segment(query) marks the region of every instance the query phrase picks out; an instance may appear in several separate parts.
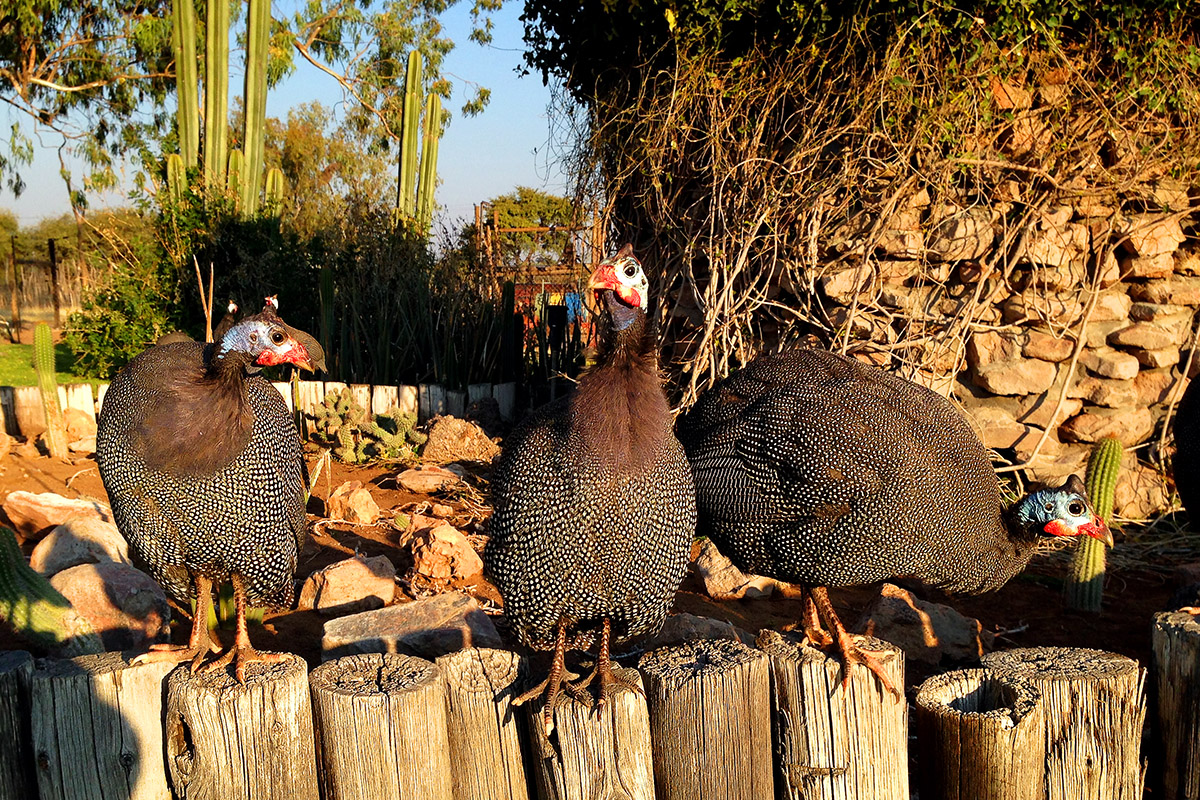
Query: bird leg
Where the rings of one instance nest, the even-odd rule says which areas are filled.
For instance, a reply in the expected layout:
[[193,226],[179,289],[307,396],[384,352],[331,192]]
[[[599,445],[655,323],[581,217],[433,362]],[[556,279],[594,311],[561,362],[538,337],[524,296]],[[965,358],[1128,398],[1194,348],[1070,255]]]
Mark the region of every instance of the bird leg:
[[566,644],[566,624],[560,621],[557,626],[554,654],[549,672],[546,679],[513,700],[513,705],[521,705],[544,693],[545,699],[542,713],[544,733],[548,738],[554,727],[553,715],[559,701],[564,680]]
[[806,589],[803,593],[803,613],[801,622],[807,643],[817,648],[827,647],[833,644],[833,638],[822,626],[817,606],[811,590]]
[[598,695],[595,705],[597,711],[601,710],[612,695],[615,687],[622,687],[640,694],[644,692],[637,681],[621,677],[613,672],[610,652],[611,632],[611,621],[606,616],[603,620],[597,659],[594,669],[585,679],[574,685],[574,689],[581,690],[590,685],[594,680],[599,684]]
[[245,684],[245,668],[248,663],[279,663],[287,660],[288,655],[284,653],[273,653],[260,651],[254,648],[249,639],[246,618],[247,603],[244,585],[240,576],[235,574],[231,576],[236,606],[236,633],[234,645],[219,658],[203,667],[206,672],[222,669],[232,661],[235,665],[235,676],[239,684]]
[[842,683],[844,688],[849,682],[849,668],[854,664],[862,664],[875,674],[884,688],[896,696],[901,696],[884,671],[882,663],[874,655],[891,654],[886,650],[873,650],[861,647],[854,643],[836,613],[824,587],[814,587],[809,590],[814,605],[830,628],[843,661],[843,672]]
[[219,651],[217,643],[212,640],[208,627],[208,612],[212,602],[211,579],[197,574],[193,579],[196,598],[195,608],[193,612],[192,629],[187,645],[159,644],[152,644],[149,652],[139,655],[132,660],[132,664],[138,664],[156,662],[181,662],[190,660],[192,672],[196,672],[207,653]]

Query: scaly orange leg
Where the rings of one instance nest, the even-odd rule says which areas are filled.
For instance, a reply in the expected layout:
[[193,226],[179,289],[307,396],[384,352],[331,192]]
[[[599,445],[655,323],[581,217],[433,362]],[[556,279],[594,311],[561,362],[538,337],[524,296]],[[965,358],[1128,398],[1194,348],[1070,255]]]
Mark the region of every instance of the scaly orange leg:
[[232,661],[235,665],[235,676],[239,684],[245,684],[245,668],[250,663],[279,663],[287,660],[288,654],[259,651],[254,648],[249,640],[246,618],[247,603],[244,584],[240,576],[235,574],[231,576],[236,605],[236,633],[234,645],[220,657],[204,667],[204,671],[214,671],[224,668]]
[[157,644],[150,645],[150,651],[134,658],[131,663],[136,664],[159,662],[182,662],[190,660],[192,672],[196,672],[207,653],[219,651],[219,646],[211,638],[208,628],[208,611],[212,603],[212,588],[211,581],[203,576],[198,575],[193,577],[196,600],[191,634],[187,645]]
[[603,708],[612,695],[615,687],[621,687],[640,693],[644,693],[637,679],[631,680],[618,675],[613,671],[611,657],[611,620],[606,616],[603,620],[596,664],[591,674],[572,688],[582,690],[595,680],[599,686],[595,707],[597,711]]
[[546,679],[513,700],[513,705],[521,705],[544,693],[545,697],[544,707],[542,712],[544,732],[548,738],[554,727],[553,716],[562,688],[565,671],[566,635],[566,625],[560,621],[556,628],[555,647],[550,669]]
[[865,649],[855,644],[838,617],[828,596],[827,589],[823,587],[816,587],[809,590],[816,608],[830,628],[843,661],[843,688],[848,684],[850,667],[854,664],[862,664],[875,674],[884,688],[899,698],[900,694],[892,684],[884,670],[881,661],[874,656],[888,654],[890,651]]

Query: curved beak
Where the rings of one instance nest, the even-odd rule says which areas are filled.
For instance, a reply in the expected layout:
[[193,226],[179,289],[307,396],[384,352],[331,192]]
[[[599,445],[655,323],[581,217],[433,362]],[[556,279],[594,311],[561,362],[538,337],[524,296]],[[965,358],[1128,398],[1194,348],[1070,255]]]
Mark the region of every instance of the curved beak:
[[597,293],[606,290],[613,291],[625,304],[635,307],[641,306],[641,297],[636,289],[621,283],[617,277],[615,267],[611,263],[602,262],[590,277],[587,288]]

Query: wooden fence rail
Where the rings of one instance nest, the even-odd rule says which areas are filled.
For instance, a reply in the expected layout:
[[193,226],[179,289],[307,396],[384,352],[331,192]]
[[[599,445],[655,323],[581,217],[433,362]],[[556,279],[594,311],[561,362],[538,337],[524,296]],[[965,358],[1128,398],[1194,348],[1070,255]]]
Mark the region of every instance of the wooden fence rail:
[[[538,702],[514,709],[512,699],[530,680],[521,656],[504,650],[468,649],[431,661],[398,654],[359,654],[327,662],[310,673],[298,657],[248,667],[246,685],[238,685],[228,671],[192,673],[186,665],[131,664],[119,653],[33,663],[26,654],[0,653],[0,730],[29,747],[0,747],[0,800],[33,797],[32,779],[41,798],[273,798],[301,800],[389,797],[450,799],[645,800],[740,798],[908,798],[907,706],[859,667],[842,686],[839,665],[789,635],[764,630],[754,648],[725,638],[695,641],[647,652],[626,678],[644,681],[644,693],[620,689],[600,714],[568,698],[554,711],[555,732],[544,736]],[[995,654],[984,668],[946,673],[927,679],[916,695],[918,779],[921,799],[1137,797],[1141,787],[1121,788],[1130,769],[1140,781],[1137,755],[1143,709],[1141,668],[1128,659],[1103,652],[1065,649],[1047,650]],[[903,687],[903,658],[883,659],[891,681]],[[1179,634],[1200,641],[1200,624],[1172,617],[1165,622],[1193,628]],[[1183,781],[1166,798],[1193,798]]]

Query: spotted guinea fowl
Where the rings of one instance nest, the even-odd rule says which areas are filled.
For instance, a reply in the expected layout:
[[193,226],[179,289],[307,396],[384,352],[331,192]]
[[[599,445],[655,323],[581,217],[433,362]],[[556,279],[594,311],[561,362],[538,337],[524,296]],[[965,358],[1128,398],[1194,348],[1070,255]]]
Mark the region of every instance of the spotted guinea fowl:
[[299,332],[272,314],[258,314],[238,322],[215,344],[184,342],[152,347],[132,360],[111,383],[98,421],[97,460],[117,524],[138,559],[178,603],[197,598],[191,637],[187,646],[156,645],[142,660],[191,660],[195,670],[211,648],[206,623],[212,588],[227,580],[233,584],[237,613],[236,644],[212,665],[214,669],[234,661],[238,681],[243,681],[246,663],[278,660],[278,655],[258,652],[250,645],[245,622],[246,605],[289,605],[293,595],[293,574],[307,529],[300,441],[284,399],[259,373],[263,366],[288,363],[312,370],[312,361]]
[[1173,421],[1173,432],[1176,448],[1172,461],[1174,481],[1182,503],[1194,528],[1200,525],[1200,380],[1191,380],[1178,404]]
[[[1040,488],[1006,509],[986,451],[965,420],[946,399],[921,386],[839,354],[817,349],[799,349],[760,358],[713,386],[678,422],[677,431],[691,462],[696,484],[700,534],[709,536],[740,569],[807,586],[803,625],[810,638],[821,644],[836,643],[846,663],[864,663],[892,688],[871,653],[854,645],[835,614],[824,587],[868,584],[896,577],[912,577],[953,592],[980,593],[999,588],[1027,565],[1040,539],[1050,536],[1092,536],[1111,545],[1111,534],[1089,504],[1082,482],[1074,475],[1060,488]],[[831,629],[833,640],[820,628],[820,617]]]
[[219,341],[237,322],[237,313],[240,307],[231,298],[228,302],[226,312],[218,322],[212,333],[213,337],[213,341]]
[[661,627],[684,573],[695,526],[695,503],[688,461],[671,428],[671,413],[660,382],[655,337],[647,315],[647,279],[628,244],[617,255],[601,263],[588,282],[600,308],[598,363],[581,377],[575,392],[532,413],[508,436],[492,477],[493,508],[485,565],[503,597],[507,619],[526,646],[555,652],[547,680],[524,696],[523,701],[545,692],[544,724],[548,733],[564,676],[566,649],[598,648],[592,675],[570,690],[575,694],[594,680],[599,684],[598,704],[603,704],[618,679],[611,670],[610,646]]

